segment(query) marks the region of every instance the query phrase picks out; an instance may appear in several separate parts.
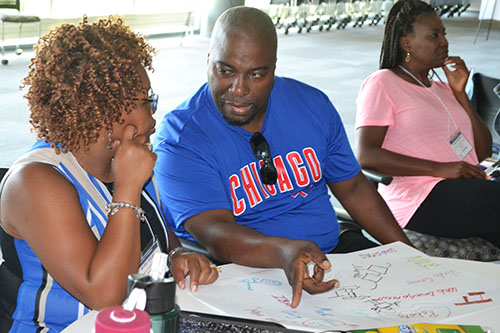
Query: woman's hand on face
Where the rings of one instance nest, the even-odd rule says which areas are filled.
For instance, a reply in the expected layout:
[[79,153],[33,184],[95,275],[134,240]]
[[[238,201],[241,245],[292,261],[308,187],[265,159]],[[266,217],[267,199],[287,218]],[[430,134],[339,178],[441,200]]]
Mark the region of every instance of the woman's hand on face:
[[189,287],[192,292],[197,292],[198,285],[211,284],[218,278],[218,270],[216,266],[203,255],[186,251],[176,253],[171,259],[171,268],[170,266],[171,273],[178,285],[180,289],[185,289],[186,285],[186,277],[190,275],[190,285]]
[[121,140],[113,140],[113,149],[116,151],[112,165],[115,184],[119,184],[122,182],[126,182],[130,184],[135,184],[141,188],[147,180],[151,177],[157,157],[155,153],[151,152],[146,144],[147,137],[143,135],[136,135],[137,129],[132,124],[125,127]]
[[444,62],[442,67],[447,77],[449,85],[455,93],[457,93],[465,91],[465,87],[469,76],[469,72],[466,66],[464,61],[459,57],[448,57]]

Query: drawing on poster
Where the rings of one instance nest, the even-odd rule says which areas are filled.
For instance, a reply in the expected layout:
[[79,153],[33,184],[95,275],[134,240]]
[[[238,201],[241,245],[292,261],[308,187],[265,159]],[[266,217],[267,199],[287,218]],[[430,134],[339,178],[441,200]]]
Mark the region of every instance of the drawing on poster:
[[[407,323],[426,322],[443,322],[472,312],[481,311],[500,306],[500,283],[493,282],[473,273],[460,271],[438,263],[432,258],[400,242],[349,254],[328,255],[334,269],[325,273],[325,280],[339,279],[340,286],[325,293],[313,295],[303,292],[300,305],[295,309],[291,308],[291,288],[282,270],[276,269],[256,269],[253,273],[225,279],[223,274],[210,288],[201,288],[192,296],[231,316],[277,322],[289,328],[307,330],[330,329],[343,330],[390,326]],[[227,297],[229,289],[232,297]]]

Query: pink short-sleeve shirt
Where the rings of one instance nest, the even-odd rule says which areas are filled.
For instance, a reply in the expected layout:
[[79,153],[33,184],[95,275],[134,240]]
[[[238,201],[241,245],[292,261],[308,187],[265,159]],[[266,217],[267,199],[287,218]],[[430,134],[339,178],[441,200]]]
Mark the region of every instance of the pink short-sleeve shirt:
[[[428,88],[407,82],[395,74],[391,70],[383,69],[372,74],[363,82],[356,101],[357,105],[357,112],[355,129],[366,126],[388,126],[382,148],[397,153],[418,158],[442,162],[451,162],[460,160],[450,145],[449,141],[459,130],[473,147],[474,145],[473,133],[470,119],[461,105],[456,99],[448,84],[440,81],[433,81],[432,87]],[[433,188],[442,178],[426,176],[407,176],[403,177],[395,177],[389,186],[379,186],[379,191],[391,210],[399,224],[404,227]],[[474,165],[478,164],[476,151],[474,147],[463,160]]]

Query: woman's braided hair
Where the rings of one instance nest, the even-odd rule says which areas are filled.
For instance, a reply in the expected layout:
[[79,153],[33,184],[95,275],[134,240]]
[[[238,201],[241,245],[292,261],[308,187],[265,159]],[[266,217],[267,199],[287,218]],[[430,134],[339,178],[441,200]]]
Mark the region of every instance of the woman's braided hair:
[[398,0],[392,7],[387,18],[384,33],[379,65],[380,69],[389,69],[397,67],[402,61],[404,56],[400,46],[400,38],[413,32],[413,25],[419,15],[432,13],[435,14],[433,7],[423,1],[417,0]]
[[56,145],[60,144],[62,151],[77,151],[81,148],[88,149],[89,144],[97,141],[101,128],[111,131],[113,122],[121,122],[122,112],[130,113],[134,104],[133,98],[141,93],[143,89],[138,73],[139,65],[152,71],[151,62],[155,50],[145,42],[143,37],[132,32],[130,28],[123,23],[123,19],[117,16],[110,16],[93,23],[88,23],[86,16],[78,25],[63,24],[55,28],[41,38],[35,48],[35,56],[31,61],[28,75],[22,82],[21,88],[30,86],[26,95],[31,113],[30,121],[38,137],[52,143],[53,148],[59,153]]

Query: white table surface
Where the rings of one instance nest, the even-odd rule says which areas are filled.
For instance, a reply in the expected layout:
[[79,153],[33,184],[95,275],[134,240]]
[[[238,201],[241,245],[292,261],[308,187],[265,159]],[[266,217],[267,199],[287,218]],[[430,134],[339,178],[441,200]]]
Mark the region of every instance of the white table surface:
[[[482,262],[445,258],[433,258],[441,263],[460,270],[475,272],[493,281],[500,282],[500,264],[486,263]],[[492,329],[492,332],[500,333],[500,308],[497,308],[489,310],[452,320],[451,324],[476,325]],[[177,289],[177,303],[181,309],[185,311],[224,315],[225,314],[199,301],[187,292]],[[64,333],[84,333],[92,332],[97,311],[92,311],[65,329]],[[226,277],[236,276],[241,274],[254,272],[256,269],[233,264],[222,266],[222,273]]]

